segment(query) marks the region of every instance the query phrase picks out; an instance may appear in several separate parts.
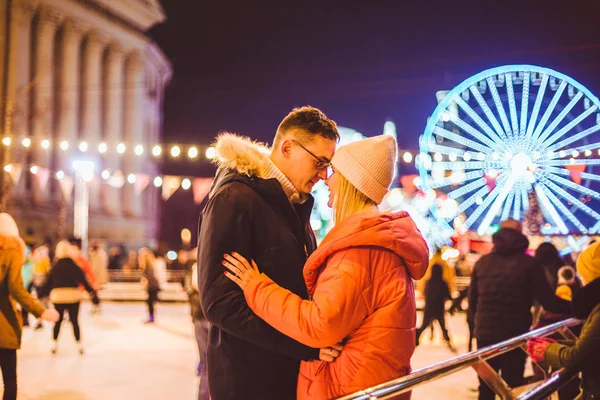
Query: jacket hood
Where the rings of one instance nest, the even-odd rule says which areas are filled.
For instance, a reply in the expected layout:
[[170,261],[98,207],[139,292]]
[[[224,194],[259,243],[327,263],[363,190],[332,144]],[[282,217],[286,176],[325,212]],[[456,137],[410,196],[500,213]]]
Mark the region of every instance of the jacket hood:
[[526,236],[516,230],[508,228],[502,228],[491,238],[494,245],[494,252],[498,254],[506,255],[522,253],[528,248],[529,242]]
[[573,298],[574,317],[581,319],[586,319],[592,311],[600,302],[600,278],[598,278],[593,281],[582,288],[578,291]]
[[254,141],[249,138],[226,132],[221,134],[217,137],[215,145],[216,155],[214,161],[220,169],[234,170],[243,175],[262,177],[269,162],[270,147],[262,143]]
[[420,279],[424,276],[428,266],[429,256],[428,248],[426,243],[411,217],[405,212],[392,213],[370,212],[351,216],[335,226],[326,236],[318,248],[308,259],[304,269],[304,275],[309,291],[314,285],[319,274],[307,272],[317,270],[322,267],[329,256],[336,252],[354,247],[371,246],[381,247],[392,251],[402,259],[410,274],[413,279]]
[[17,251],[23,252],[22,253],[25,258],[26,250],[26,246],[24,242],[20,237],[16,236],[8,236],[0,234],[0,252]]

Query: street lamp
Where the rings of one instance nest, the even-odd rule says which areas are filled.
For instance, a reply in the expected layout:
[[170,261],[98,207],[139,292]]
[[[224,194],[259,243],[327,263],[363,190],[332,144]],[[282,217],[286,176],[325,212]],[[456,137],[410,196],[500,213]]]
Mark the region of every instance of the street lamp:
[[83,252],[87,251],[89,215],[89,189],[88,184],[93,178],[95,168],[95,164],[93,161],[82,159],[72,161],[72,166],[75,172],[75,192],[74,215],[74,235],[81,239]]

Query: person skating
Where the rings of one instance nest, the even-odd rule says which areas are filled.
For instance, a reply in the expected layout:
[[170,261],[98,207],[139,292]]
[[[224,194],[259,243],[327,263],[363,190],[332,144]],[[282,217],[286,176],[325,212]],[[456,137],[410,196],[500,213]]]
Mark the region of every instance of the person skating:
[[431,268],[431,273],[425,288],[425,302],[423,322],[416,332],[416,344],[419,345],[419,340],[421,335],[434,321],[438,321],[440,327],[445,341],[449,349],[453,352],[457,351],[453,346],[445,322],[445,304],[446,300],[451,300],[450,292],[447,284],[443,279],[443,273],[442,266],[438,264],[434,264]]
[[21,273],[25,251],[25,244],[20,238],[17,226],[13,218],[5,213],[0,213],[0,366],[4,387],[3,400],[17,400],[17,351],[20,347],[22,328],[19,313],[16,307],[16,303],[35,316],[46,321],[54,322],[58,320],[59,316],[56,310],[46,308],[37,300],[31,296],[23,285]]
[[87,280],[83,271],[73,260],[73,250],[71,245],[68,241],[64,240],[57,244],[55,252],[55,260],[54,264],[50,270],[46,283],[42,289],[43,295],[48,295],[51,302],[59,313],[59,318],[54,327],[53,332],[53,342],[52,353],[56,354],[58,347],[58,338],[61,326],[66,312],[73,327],[73,331],[80,355],[84,353],[84,348],[81,342],[81,331],[78,320],[80,305],[82,299],[81,284],[89,293],[93,300],[96,299],[96,293],[94,289]]

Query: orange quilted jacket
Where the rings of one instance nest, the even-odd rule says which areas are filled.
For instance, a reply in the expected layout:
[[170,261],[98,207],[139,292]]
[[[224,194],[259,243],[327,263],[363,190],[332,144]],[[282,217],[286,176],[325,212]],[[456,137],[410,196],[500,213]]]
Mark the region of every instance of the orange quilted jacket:
[[298,399],[319,399],[330,398],[360,390],[411,373],[410,359],[414,351],[416,314],[413,280],[423,278],[428,266],[428,248],[413,221],[406,212],[394,213],[371,212],[354,215],[339,223],[324,239],[320,246],[307,261],[303,273],[311,300],[304,300],[276,284],[264,275],[245,290],[246,300],[255,313],[281,332],[311,347],[322,348],[344,341],[344,350],[332,364],[319,361],[302,362],[297,391]]

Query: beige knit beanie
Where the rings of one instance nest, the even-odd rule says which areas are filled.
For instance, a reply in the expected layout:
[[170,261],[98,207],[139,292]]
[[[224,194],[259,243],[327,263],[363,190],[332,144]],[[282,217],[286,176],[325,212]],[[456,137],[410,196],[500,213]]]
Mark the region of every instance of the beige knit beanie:
[[397,149],[396,141],[393,137],[380,135],[350,143],[339,148],[334,155],[331,162],[336,171],[340,173],[361,192],[376,203],[380,205],[392,182],[395,168]]

